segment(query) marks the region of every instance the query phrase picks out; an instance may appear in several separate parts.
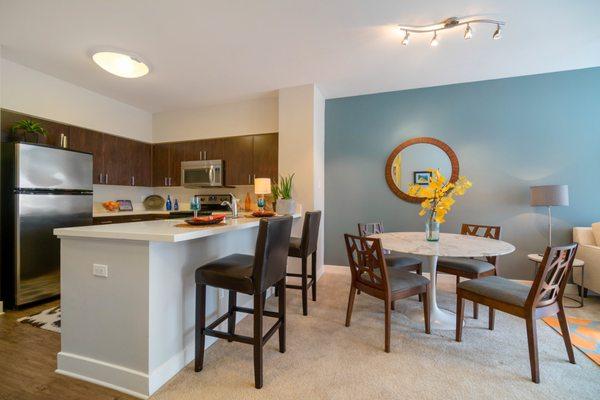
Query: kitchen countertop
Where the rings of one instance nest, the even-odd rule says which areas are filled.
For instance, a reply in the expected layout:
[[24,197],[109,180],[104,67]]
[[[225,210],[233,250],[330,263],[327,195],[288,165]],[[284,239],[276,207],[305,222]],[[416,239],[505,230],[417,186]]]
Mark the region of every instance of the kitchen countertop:
[[[226,218],[225,222],[220,224],[192,227],[177,227],[176,225],[184,223],[182,219],[171,219],[114,224],[86,226],[54,229],[54,234],[60,238],[67,237],[129,240],[163,242],[181,242],[216,235],[234,230],[249,229],[258,226],[260,218],[241,215],[238,219]],[[294,219],[300,218],[300,214],[293,214]]]

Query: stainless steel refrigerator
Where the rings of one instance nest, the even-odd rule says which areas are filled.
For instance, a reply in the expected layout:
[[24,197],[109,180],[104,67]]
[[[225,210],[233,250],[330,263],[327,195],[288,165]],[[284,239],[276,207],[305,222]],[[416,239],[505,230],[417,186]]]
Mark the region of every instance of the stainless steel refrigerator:
[[93,191],[92,181],[93,171],[93,156],[88,153],[67,150],[41,145],[21,143],[2,143],[1,177],[2,225],[0,240],[2,244],[1,265],[1,296],[7,307],[17,307],[58,295],[60,291],[60,241],[53,234],[53,228],[88,225],[92,225]]

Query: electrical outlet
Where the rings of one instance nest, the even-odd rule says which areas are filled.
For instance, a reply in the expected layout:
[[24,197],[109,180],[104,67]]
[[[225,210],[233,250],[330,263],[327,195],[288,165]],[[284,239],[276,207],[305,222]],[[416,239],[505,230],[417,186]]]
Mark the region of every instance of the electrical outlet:
[[97,264],[93,264],[93,275],[95,276],[107,278],[108,276],[108,267],[107,265]]

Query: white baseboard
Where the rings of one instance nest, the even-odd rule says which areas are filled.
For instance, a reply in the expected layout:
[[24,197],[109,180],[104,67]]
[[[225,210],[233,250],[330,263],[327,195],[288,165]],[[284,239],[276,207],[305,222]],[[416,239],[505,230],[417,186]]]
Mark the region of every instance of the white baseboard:
[[69,353],[59,352],[57,356],[57,366],[56,373],[71,377],[113,389],[130,395],[138,398],[145,399],[149,398],[149,376],[142,372],[87,357]]

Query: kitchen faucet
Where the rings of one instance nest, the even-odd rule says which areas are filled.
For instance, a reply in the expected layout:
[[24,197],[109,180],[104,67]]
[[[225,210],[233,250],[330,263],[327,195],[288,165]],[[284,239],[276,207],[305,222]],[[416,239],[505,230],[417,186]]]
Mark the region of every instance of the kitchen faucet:
[[237,205],[238,200],[231,192],[230,194],[231,198],[231,202],[227,201],[224,201],[220,204],[223,206],[227,206],[231,209],[232,213],[232,218],[238,218],[238,203]]

